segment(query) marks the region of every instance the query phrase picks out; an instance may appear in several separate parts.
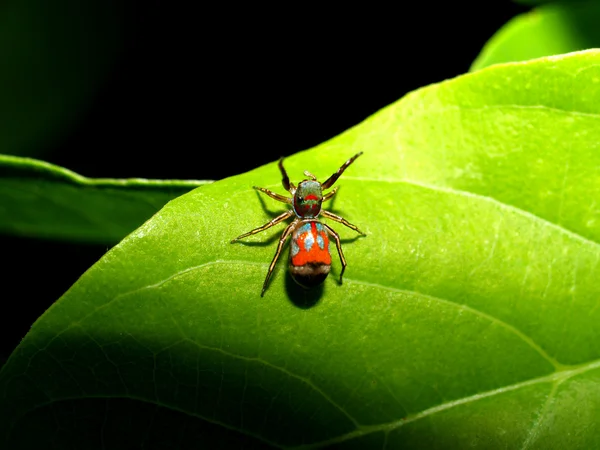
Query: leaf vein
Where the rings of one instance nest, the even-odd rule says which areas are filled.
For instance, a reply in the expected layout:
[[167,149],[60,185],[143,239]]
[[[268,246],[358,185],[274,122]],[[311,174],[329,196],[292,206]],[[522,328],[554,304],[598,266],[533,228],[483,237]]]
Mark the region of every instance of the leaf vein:
[[415,180],[407,179],[381,178],[357,177],[348,176],[344,179],[359,181],[393,183],[401,183],[439,192],[476,199],[492,203],[501,208],[518,214],[544,226],[549,227],[575,240],[598,249],[600,249],[600,243],[583,236],[556,223],[550,221],[535,214],[510,204],[502,202],[490,196],[452,188],[433,185]]
[[327,394],[317,386],[310,379],[294,373],[286,369],[273,364],[268,361],[258,357],[253,357],[236,354],[222,349],[209,346],[206,346],[192,340],[187,340],[200,349],[217,352],[229,357],[249,362],[256,362],[296,379],[302,382],[319,394],[334,407],[337,409],[349,419],[357,429],[363,426],[342,407],[342,406],[337,403]]
[[574,376],[579,375],[592,370],[600,368],[600,359],[598,359],[569,370],[558,371],[548,375],[523,381],[509,385],[483,392],[459,399],[443,403],[424,410],[401,419],[380,424],[364,426],[359,429],[346,434],[323,441],[301,446],[291,447],[287,447],[288,450],[305,450],[325,447],[377,432],[381,432],[388,433],[407,424],[459,406],[487,398],[528,387],[538,384],[547,383],[559,384]]
[[548,410],[549,406],[553,401],[560,383],[560,380],[558,380],[553,383],[549,394],[541,407],[539,414],[533,425],[530,430],[520,450],[526,450],[535,440],[539,434],[539,429],[542,422]]
[[553,358],[545,351],[529,336],[524,333],[514,326],[498,318],[464,304],[459,303],[449,300],[416,291],[398,288],[382,285],[378,283],[368,282],[360,280],[352,279],[345,277],[346,282],[383,289],[390,291],[413,296],[419,296],[427,299],[456,307],[465,311],[483,318],[502,327],[519,338],[553,366],[555,370],[561,370],[567,366],[559,362]]

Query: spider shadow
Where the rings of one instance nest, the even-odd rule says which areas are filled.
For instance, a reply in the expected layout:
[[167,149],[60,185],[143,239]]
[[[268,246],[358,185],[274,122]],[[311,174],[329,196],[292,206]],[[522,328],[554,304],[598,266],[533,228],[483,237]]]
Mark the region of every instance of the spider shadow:
[[[276,230],[279,226],[282,229],[277,232],[272,232],[268,238],[255,241],[240,240],[236,242],[249,247],[263,247],[272,245],[276,241],[278,240],[285,227],[284,225],[290,222],[287,220],[257,234],[266,236],[269,231]],[[263,209],[271,218],[270,220],[280,215],[283,211],[278,211],[270,209],[265,202],[264,195],[257,190],[256,193]],[[261,224],[256,225],[260,226]]]
[[295,282],[289,272],[290,271],[286,271],[285,282],[285,287],[287,295],[292,304],[301,309],[311,309],[317,305],[322,297],[324,292],[324,283],[309,289],[301,286]]
[[240,240],[235,242],[235,244],[239,244],[250,247],[262,247],[271,246],[274,242],[279,240],[279,237],[281,233],[274,233],[267,238],[259,241],[254,241]]
[[[319,302],[324,294],[324,287],[325,283],[309,288],[305,288],[296,283],[293,279],[289,271],[286,271],[285,278],[285,287],[287,295],[292,304],[301,309],[310,309],[316,306]],[[333,266],[329,276],[335,278],[335,282],[338,286],[342,286],[343,284],[339,279],[339,274],[340,266]],[[341,239],[342,244],[354,242],[356,240],[366,236],[357,235],[353,237]]]
[[347,244],[352,243],[359,239],[362,239],[367,237],[367,235],[363,235],[357,234],[353,237],[349,237],[343,238],[340,239],[341,244]]

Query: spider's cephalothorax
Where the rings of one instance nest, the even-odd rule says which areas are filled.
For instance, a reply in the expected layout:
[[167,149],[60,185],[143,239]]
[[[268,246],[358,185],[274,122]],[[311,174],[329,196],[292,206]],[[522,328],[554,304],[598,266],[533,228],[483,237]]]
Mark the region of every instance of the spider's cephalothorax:
[[302,180],[293,194],[293,206],[296,216],[300,218],[316,218],[321,211],[321,205],[323,200],[321,183],[314,180]]
[[300,182],[297,187],[291,183],[283,165],[283,157],[279,161],[279,168],[282,174],[282,185],[291,194],[293,198],[286,197],[264,188],[254,186],[254,188],[276,200],[293,205],[291,209],[276,217],[264,225],[241,235],[231,241],[233,243],[240,239],[263,231],[295,215],[294,220],[287,226],[279,240],[277,250],[268,270],[261,294],[263,296],[276,263],[287,239],[291,234],[291,245],[289,267],[292,278],[300,285],[307,288],[322,283],[329,273],[331,266],[331,257],[329,249],[329,236],[334,238],[342,266],[340,274],[340,284],[346,266],[346,262],[342,250],[339,235],[328,225],[319,221],[319,215],[341,223],[364,236],[365,234],[345,219],[321,208],[322,203],[332,198],[337,191],[337,187],[323,196],[323,191],[330,188],[352,162],[363,153],[359,152],[347,161],[332,175],[323,183],[318,182],[315,176],[306,170],[304,174],[310,178]]

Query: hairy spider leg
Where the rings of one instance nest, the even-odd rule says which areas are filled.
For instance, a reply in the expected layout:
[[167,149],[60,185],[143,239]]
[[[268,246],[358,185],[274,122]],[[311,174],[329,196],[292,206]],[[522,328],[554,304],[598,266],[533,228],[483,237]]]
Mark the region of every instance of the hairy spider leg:
[[323,190],[330,188],[337,180],[351,163],[364,153],[361,151],[352,157],[348,160],[332,175],[321,185]]
[[339,255],[342,266],[342,270],[341,270],[339,282],[342,284],[342,278],[347,264],[342,250],[340,236],[328,225],[324,223],[322,225],[325,227],[334,239],[336,243],[336,247]]
[[284,157],[281,157],[279,161],[278,166],[282,174],[282,184],[284,188],[284,189],[293,194],[294,190],[296,189],[294,184],[290,182],[288,175],[283,165],[283,163]]
[[[282,235],[280,239],[273,259],[269,267],[268,272],[265,279],[261,293],[261,297],[263,297],[268,285],[271,276],[277,261],[282,251],[283,246],[285,242],[300,221],[296,219],[287,226]],[[289,211],[289,213],[293,213],[293,211]]]
[[340,223],[355,231],[364,236],[366,236],[366,233],[365,233],[360,230],[354,225],[350,223],[345,219],[340,216],[337,215],[325,210],[321,210],[321,215],[325,217]]
[[276,225],[292,216],[294,214],[293,210],[289,210],[276,217],[264,225],[241,235],[230,241],[231,244],[241,239],[251,235],[256,234],[265,230],[275,225]]
[[253,186],[254,189],[259,191],[278,201],[285,203],[292,204],[292,198],[289,198],[276,193],[268,189],[256,186]]
[[324,202],[330,199],[335,195],[339,188],[339,186],[338,186],[328,193],[324,195],[322,201]]

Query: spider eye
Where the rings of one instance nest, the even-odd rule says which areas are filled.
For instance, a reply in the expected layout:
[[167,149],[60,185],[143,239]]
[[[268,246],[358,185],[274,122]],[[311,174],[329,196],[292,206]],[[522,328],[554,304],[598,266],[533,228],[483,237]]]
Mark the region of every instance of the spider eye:
[[300,202],[300,203],[304,202],[304,198],[300,196],[299,198],[298,196],[298,202]]

